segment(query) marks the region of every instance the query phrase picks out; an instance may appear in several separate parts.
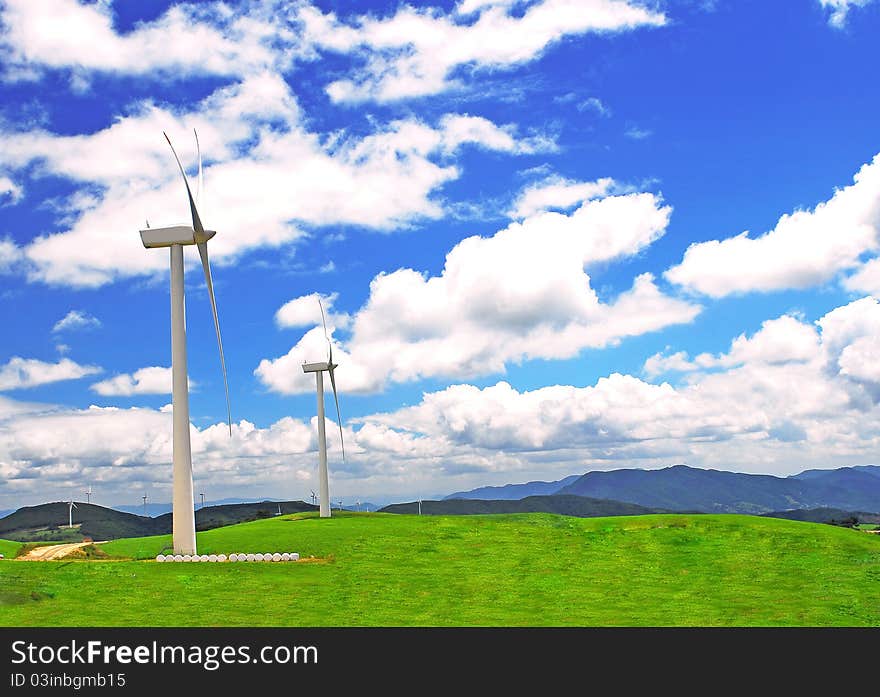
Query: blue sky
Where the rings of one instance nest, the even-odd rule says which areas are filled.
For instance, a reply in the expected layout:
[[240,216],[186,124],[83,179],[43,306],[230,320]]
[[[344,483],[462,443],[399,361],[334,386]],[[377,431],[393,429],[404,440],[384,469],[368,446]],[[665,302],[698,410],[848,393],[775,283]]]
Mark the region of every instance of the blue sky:
[[161,131],[169,132],[193,182],[196,170],[194,127],[201,140],[205,185],[198,202],[206,226],[218,230],[210,248],[232,400],[233,437],[226,431],[223,389],[207,296],[195,249],[187,249],[187,325],[196,488],[209,496],[307,497],[316,480],[315,385],[299,366],[326,356],[316,297],[322,296],[334,345],[347,457],[342,463],[335,429],[330,429],[331,495],[348,500],[392,500],[600,469],[677,464],[776,474],[878,461],[880,378],[880,160],[876,124],[880,95],[873,85],[880,3],[864,0],[729,1],[475,0],[413,5],[377,2],[101,2],[3,0],[0,4],[0,316],[0,509],[77,495],[90,485],[104,504],[170,499],[170,353],[167,252],[142,248],[138,229],[189,221],[185,192]]

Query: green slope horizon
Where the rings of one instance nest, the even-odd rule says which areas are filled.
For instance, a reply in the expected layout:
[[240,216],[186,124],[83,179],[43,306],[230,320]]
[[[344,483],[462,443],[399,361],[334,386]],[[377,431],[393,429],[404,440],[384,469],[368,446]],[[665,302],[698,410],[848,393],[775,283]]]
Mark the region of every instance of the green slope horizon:
[[[289,563],[157,563],[154,556],[170,547],[170,535],[123,539],[99,546],[107,560],[39,562],[0,560],[0,626],[877,626],[880,622],[880,535],[819,524],[735,514],[653,515],[600,518],[581,518],[541,513],[468,516],[421,516],[347,512],[322,520],[313,513],[300,513],[198,532],[199,553],[298,552],[303,560]],[[2,541],[0,551],[18,548]]]

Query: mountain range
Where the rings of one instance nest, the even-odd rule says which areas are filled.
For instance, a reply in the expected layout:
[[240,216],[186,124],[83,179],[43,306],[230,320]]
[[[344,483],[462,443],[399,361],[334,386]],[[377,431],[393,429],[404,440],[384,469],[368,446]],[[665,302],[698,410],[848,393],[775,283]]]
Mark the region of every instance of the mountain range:
[[502,494],[524,498],[533,495],[573,495],[631,503],[653,508],[681,511],[686,510],[714,513],[743,513],[758,514],[779,511],[828,507],[849,511],[880,512],[880,466],[870,465],[847,467],[831,470],[808,470],[789,477],[749,474],[677,465],[657,470],[627,469],[595,471],[553,482],[534,482],[504,487],[485,487],[451,495],[447,498],[473,499]]

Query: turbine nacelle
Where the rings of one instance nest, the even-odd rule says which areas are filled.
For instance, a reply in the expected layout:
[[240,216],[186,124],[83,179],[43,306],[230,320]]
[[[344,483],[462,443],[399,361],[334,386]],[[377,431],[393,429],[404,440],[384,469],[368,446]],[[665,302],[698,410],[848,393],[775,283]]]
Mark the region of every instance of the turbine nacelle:
[[194,245],[206,242],[215,236],[216,231],[206,230],[198,235],[191,226],[180,225],[161,228],[148,228],[139,231],[144,248],[154,248],[169,247],[177,244],[182,245]]
[[304,373],[329,371],[334,370],[339,366],[328,362],[319,362],[317,363],[304,363],[302,366]]

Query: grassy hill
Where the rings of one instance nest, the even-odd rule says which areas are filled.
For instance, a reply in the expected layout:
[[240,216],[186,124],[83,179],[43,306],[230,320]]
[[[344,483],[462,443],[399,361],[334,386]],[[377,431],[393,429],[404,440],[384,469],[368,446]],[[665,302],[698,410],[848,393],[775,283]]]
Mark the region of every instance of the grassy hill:
[[[163,564],[147,561],[0,562],[0,625],[77,626],[383,626],[648,625],[652,626],[845,625],[880,626],[880,536],[832,526],[740,515],[655,515],[606,518],[578,518],[546,514],[435,516],[343,513],[326,520],[309,513],[273,518],[198,533],[199,550],[204,553],[295,551],[314,560],[287,563]],[[114,541],[101,547],[116,557],[151,558],[170,544],[169,536]]]
[[78,503],[73,512],[73,522],[80,527],[70,530],[67,526],[69,518],[68,504],[63,501],[34,506],[24,507],[0,520],[0,537],[20,541],[80,541],[85,535],[97,540],[104,540],[125,537],[155,534],[166,530],[155,519],[126,513],[94,504]]
[[[92,504],[78,503],[73,516],[75,529],[68,528],[68,503],[57,502],[22,508],[0,520],[0,537],[26,542],[35,541],[78,542],[86,535],[95,540],[108,540],[170,533],[172,528],[172,514],[168,513],[154,518],[132,514]],[[300,501],[268,502],[206,506],[195,511],[196,530],[204,530],[276,515],[279,507],[284,514],[317,510],[316,506]]]
[[[429,500],[421,501],[421,510],[423,515],[462,515],[546,512],[579,517],[638,515],[671,512],[666,510],[649,508],[635,504],[609,500],[569,495],[547,495],[545,496],[531,496],[516,500],[443,499],[439,501]],[[393,504],[382,508],[381,512],[404,514],[417,514],[419,509],[418,501],[399,504]]]
[[15,557],[21,545],[20,542],[2,539],[0,539],[0,554],[3,554],[6,559],[10,559]]

